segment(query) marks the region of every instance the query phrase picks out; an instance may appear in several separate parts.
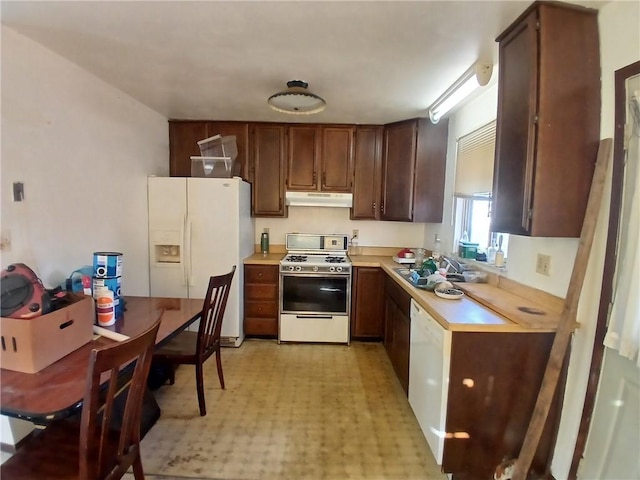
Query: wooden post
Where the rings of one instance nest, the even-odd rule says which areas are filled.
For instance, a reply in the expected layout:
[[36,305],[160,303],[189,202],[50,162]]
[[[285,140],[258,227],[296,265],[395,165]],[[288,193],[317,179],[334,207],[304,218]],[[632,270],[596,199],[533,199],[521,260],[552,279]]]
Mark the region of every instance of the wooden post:
[[512,476],[513,480],[525,480],[539,443],[558,382],[563,362],[572,333],[579,299],[583,284],[601,204],[603,190],[612,147],[612,139],[608,138],[600,142],[594,174],[582,228],[580,240],[564,305],[537,400],[519,456],[515,464]]

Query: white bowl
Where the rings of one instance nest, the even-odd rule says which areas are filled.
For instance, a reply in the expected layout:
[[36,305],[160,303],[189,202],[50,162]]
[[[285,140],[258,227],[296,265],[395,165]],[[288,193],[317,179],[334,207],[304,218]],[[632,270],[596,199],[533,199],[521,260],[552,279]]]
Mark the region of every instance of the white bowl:
[[458,289],[452,288],[447,288],[445,289],[435,289],[434,292],[437,296],[446,299],[456,300],[460,299],[464,296],[464,292]]

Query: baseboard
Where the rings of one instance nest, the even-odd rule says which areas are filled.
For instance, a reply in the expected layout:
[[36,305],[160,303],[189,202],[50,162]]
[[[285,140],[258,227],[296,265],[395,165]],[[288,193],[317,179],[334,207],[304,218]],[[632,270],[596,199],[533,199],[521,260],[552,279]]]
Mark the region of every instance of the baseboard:
[[20,446],[31,438],[36,430],[33,430],[26,435],[19,441],[15,445],[2,442],[0,442],[0,451],[9,453],[14,454]]
[[231,337],[221,336],[220,341],[221,348],[222,347],[238,347],[242,344],[243,338],[237,337]]

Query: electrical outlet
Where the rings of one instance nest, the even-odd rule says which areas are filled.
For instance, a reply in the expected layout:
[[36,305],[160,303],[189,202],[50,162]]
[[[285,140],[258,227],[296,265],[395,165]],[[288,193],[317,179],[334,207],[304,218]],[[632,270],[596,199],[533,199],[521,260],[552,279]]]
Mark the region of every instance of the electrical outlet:
[[353,229],[353,234],[352,238],[358,238],[359,234],[359,230],[357,229]]
[[0,251],[9,251],[11,248],[11,235],[10,231],[7,230],[2,232],[0,235]]
[[13,185],[13,196],[14,202],[20,202],[24,200],[24,184],[21,182],[14,182]]
[[550,268],[551,258],[549,255],[539,254],[537,256],[536,268],[536,272],[545,275],[550,276]]
[[267,227],[266,226],[263,230],[263,232],[269,234],[269,228]]

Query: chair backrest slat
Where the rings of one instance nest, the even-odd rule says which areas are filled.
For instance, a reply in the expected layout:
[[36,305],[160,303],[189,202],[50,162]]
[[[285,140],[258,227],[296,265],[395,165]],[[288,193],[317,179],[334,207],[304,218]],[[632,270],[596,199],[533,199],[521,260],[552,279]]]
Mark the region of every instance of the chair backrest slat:
[[204,300],[200,321],[197,343],[197,355],[207,357],[214,351],[215,347],[220,341],[222,322],[228,299],[232,282],[236,268],[235,264],[231,271],[226,274],[210,277],[206,296]]
[[[162,312],[151,327],[138,336],[122,342],[92,351],[89,364],[89,374],[85,390],[81,422],[80,447],[80,478],[91,480],[111,478],[121,478],[139,454],[140,424],[142,402]],[[115,424],[116,399],[122,395],[126,396],[121,424],[119,430]],[[108,388],[101,387],[105,372],[109,372]]]

